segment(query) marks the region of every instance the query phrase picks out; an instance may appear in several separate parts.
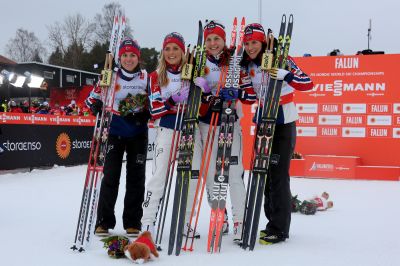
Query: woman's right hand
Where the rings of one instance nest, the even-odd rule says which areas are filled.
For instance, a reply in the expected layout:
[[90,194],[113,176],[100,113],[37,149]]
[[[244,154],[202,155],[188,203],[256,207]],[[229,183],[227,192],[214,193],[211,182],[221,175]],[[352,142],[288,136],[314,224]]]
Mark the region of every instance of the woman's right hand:
[[206,79],[202,77],[197,77],[194,81],[195,85],[201,88],[202,92],[205,93],[209,93],[211,92],[211,88],[209,87]]

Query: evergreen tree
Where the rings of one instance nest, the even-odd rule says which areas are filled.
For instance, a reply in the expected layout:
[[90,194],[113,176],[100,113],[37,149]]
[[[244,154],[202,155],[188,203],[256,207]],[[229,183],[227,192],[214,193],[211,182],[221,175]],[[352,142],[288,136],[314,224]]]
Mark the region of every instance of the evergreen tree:
[[158,58],[160,54],[160,53],[155,50],[155,48],[150,48],[152,49],[146,48],[142,48],[141,51],[141,64],[143,68],[145,68],[148,73],[150,73],[154,71],[157,67],[158,62]]
[[58,46],[55,51],[51,53],[51,54],[48,60],[49,64],[61,66],[65,65],[64,64],[64,60],[63,55]]

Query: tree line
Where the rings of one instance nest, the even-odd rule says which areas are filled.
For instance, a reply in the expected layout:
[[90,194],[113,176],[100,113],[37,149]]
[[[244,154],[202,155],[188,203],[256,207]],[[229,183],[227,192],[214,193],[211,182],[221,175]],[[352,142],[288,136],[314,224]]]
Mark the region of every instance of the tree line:
[[[10,59],[19,62],[42,62],[46,61],[50,64],[78,69],[85,70],[91,72],[100,72],[109,44],[109,38],[112,28],[115,14],[124,13],[120,4],[116,2],[104,5],[101,13],[96,14],[93,20],[88,20],[79,13],[65,17],[63,21],[58,21],[51,25],[47,26],[49,43],[51,51],[50,55],[46,58],[47,54],[46,49],[34,33],[21,28],[17,29],[15,37],[10,39],[6,46],[6,52]],[[142,66],[149,72],[155,71],[157,64],[159,53],[155,48],[141,48],[141,56]],[[125,35],[132,36],[132,28],[127,19]],[[98,64],[98,68],[93,67]]]

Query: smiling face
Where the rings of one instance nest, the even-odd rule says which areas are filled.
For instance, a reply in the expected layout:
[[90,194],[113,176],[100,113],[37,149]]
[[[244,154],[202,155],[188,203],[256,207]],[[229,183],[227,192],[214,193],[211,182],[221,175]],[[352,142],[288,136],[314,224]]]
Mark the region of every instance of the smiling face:
[[261,51],[262,47],[262,43],[259,41],[255,40],[251,40],[247,42],[244,45],[245,50],[248,55],[249,55],[250,59],[255,59]]
[[163,50],[163,54],[165,59],[168,64],[173,65],[178,65],[181,63],[183,51],[181,49],[177,44],[173,43],[168,43]]
[[225,46],[225,42],[224,41],[219,35],[213,34],[209,34],[206,39],[205,42],[206,49],[210,54],[214,56],[218,55],[222,51]]
[[126,52],[122,54],[120,60],[121,60],[121,64],[124,69],[130,72],[132,71],[137,67],[139,59],[137,55],[135,53],[131,52]]

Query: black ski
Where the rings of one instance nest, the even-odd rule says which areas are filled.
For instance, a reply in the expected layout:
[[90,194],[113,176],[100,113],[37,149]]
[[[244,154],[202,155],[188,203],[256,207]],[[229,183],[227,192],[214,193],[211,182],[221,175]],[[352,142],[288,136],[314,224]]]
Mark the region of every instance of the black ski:
[[[281,91],[283,81],[270,78],[266,95],[264,101],[261,120],[257,125],[256,136],[254,150],[252,170],[249,179],[249,185],[247,189],[246,206],[246,210],[244,218],[242,237],[242,248],[253,250],[257,236],[263,196],[268,173],[269,166],[273,161],[271,154],[272,144],[278,111]],[[293,15],[290,15],[288,25],[286,30],[286,15],[283,14],[278,39],[277,49],[275,54],[273,67],[280,68],[285,68],[287,63],[287,58],[289,50],[293,25]]]
[[[195,132],[198,122],[198,114],[200,106],[201,94],[201,88],[196,86],[193,81],[191,84],[187,108],[184,114],[181,133],[181,138],[179,142],[179,148],[177,170],[177,175],[171,221],[171,225],[168,250],[168,255],[172,254],[175,244],[175,254],[178,256],[181,250],[185,220],[185,214],[187,203],[187,198],[190,179],[196,176],[191,172],[195,137]],[[206,60],[205,48],[203,44],[203,29],[202,22],[199,20],[199,30],[196,51],[196,64],[193,75],[193,80],[197,77],[202,75]]]

